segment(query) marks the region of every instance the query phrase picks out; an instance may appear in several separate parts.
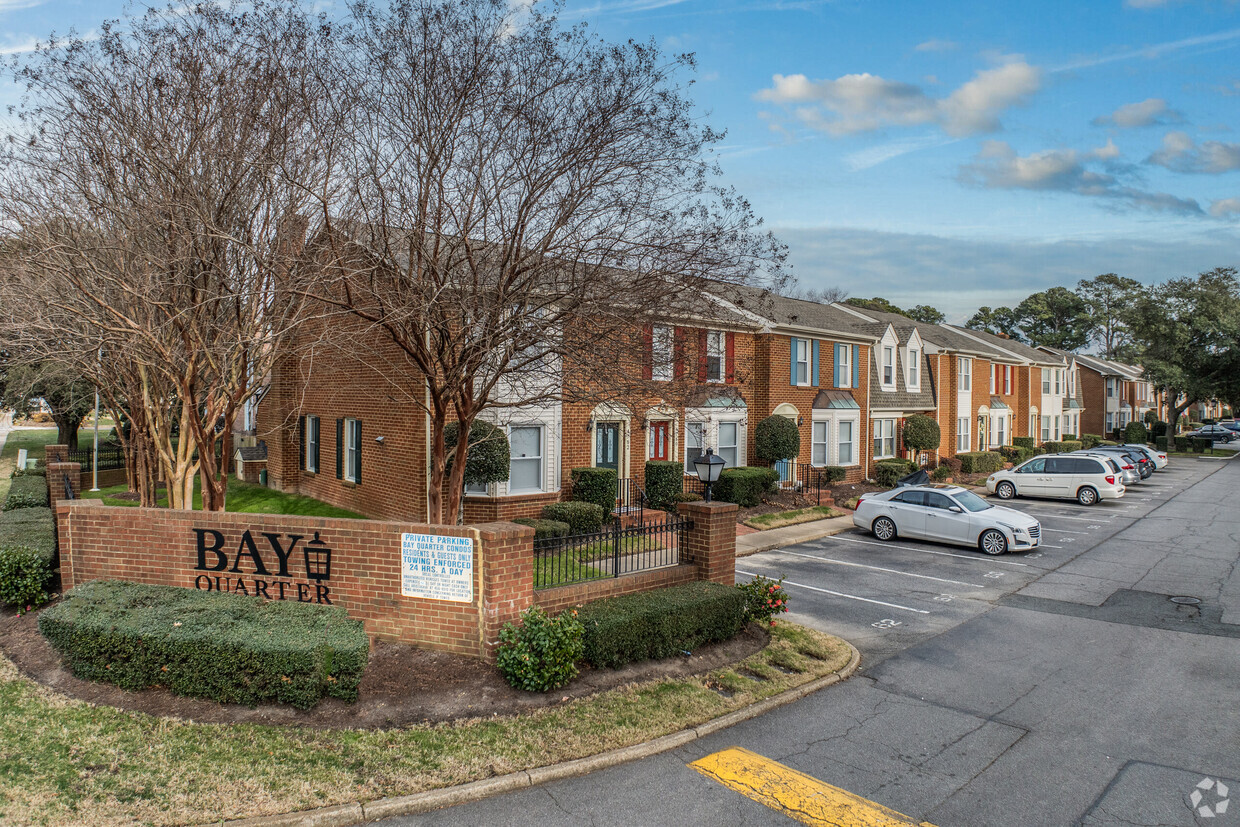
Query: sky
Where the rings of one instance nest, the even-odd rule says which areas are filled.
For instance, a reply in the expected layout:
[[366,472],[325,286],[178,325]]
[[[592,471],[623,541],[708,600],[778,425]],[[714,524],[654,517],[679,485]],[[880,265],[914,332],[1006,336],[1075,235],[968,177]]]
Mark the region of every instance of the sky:
[[[792,274],[805,288],[839,287],[856,297],[882,296],[900,306],[931,304],[961,323],[980,305],[1016,304],[1029,293],[1112,271],[1151,284],[1225,265],[1240,266],[1240,0],[1090,0],[1086,2],[886,2],[853,0],[567,0],[563,16],[613,40],[654,40],[668,53],[693,52],[698,62],[690,91],[703,121],[727,134],[716,148],[725,183],[736,187],[788,248]],[[124,11],[117,0],[0,0],[0,55],[19,55],[52,31],[88,33]],[[0,107],[16,102],[15,88],[0,85]]]

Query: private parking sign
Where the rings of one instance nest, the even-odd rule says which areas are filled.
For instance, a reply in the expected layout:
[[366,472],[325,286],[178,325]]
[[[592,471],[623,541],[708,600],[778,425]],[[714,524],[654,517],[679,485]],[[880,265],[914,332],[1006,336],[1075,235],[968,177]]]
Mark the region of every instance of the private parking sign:
[[416,534],[401,534],[401,592],[403,596],[457,602],[473,602],[473,539],[468,537]]

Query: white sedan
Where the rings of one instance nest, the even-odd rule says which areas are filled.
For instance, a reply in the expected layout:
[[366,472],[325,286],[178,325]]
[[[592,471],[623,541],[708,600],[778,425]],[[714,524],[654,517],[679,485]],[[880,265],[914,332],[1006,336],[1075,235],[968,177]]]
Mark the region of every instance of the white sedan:
[[902,537],[978,547],[985,554],[998,555],[1010,550],[1029,550],[1040,544],[1040,524],[1035,518],[1014,509],[993,505],[967,489],[952,485],[917,485],[861,496],[853,516],[854,525],[873,533],[880,540],[888,541]]

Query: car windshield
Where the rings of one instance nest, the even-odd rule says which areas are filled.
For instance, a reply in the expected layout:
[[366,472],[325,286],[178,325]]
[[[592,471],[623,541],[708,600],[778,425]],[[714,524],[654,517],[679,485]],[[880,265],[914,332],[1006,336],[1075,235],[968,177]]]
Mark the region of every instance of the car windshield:
[[966,510],[972,512],[980,512],[994,507],[976,494],[968,491],[963,491],[952,496]]

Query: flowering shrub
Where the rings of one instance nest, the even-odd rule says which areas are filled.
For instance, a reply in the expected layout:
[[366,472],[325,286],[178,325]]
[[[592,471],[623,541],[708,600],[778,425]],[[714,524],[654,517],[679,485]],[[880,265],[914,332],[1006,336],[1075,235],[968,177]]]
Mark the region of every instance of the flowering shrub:
[[750,581],[736,586],[746,597],[745,621],[765,622],[775,626],[774,615],[787,612],[788,594],[782,587],[783,577],[776,581],[760,576],[756,576]]
[[584,650],[583,638],[584,628],[575,609],[565,611],[552,618],[536,605],[523,613],[520,627],[507,622],[500,632],[500,643],[497,656],[497,667],[507,682],[515,688],[530,691],[544,692],[564,686],[579,673],[575,664],[582,658]]

